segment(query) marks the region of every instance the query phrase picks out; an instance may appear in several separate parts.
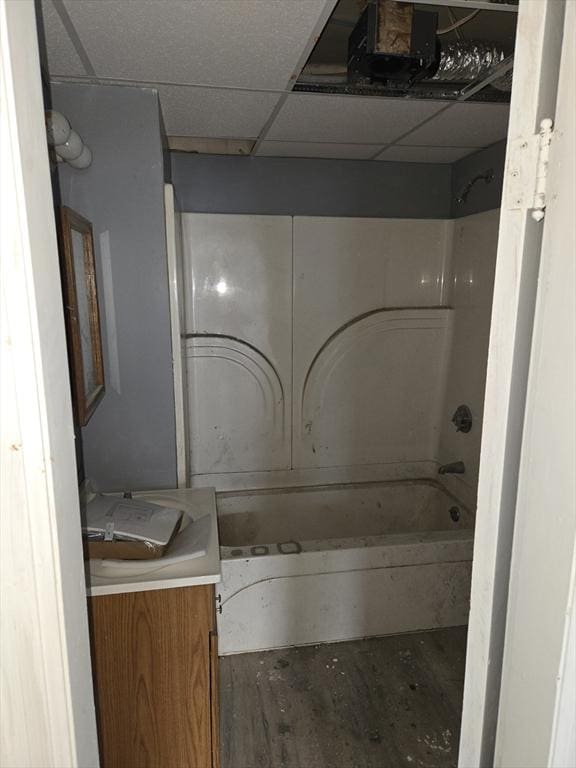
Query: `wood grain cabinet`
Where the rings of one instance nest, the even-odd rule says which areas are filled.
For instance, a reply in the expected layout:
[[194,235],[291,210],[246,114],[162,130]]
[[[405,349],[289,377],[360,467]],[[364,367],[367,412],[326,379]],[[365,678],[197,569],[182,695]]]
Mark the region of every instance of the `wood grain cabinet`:
[[214,585],[202,585],[189,587],[90,597],[90,612],[94,677],[102,768],[219,768],[218,663]]

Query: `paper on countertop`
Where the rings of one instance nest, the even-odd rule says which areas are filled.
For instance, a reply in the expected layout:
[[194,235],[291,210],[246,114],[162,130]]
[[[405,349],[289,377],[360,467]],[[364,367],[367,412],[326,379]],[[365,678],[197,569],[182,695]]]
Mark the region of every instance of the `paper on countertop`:
[[155,560],[139,561],[121,561],[112,559],[102,560],[100,564],[102,568],[117,566],[121,563],[123,573],[132,575],[157,571],[170,565],[203,556],[207,554],[211,528],[211,515],[206,515],[190,522],[181,529],[168,549],[168,554]]
[[82,530],[88,533],[105,533],[113,529],[114,537],[128,540],[147,541],[160,546],[166,545],[170,539],[183,514],[181,510],[166,507],[139,500],[118,498],[109,496],[97,495],[86,504],[85,511],[86,522]]

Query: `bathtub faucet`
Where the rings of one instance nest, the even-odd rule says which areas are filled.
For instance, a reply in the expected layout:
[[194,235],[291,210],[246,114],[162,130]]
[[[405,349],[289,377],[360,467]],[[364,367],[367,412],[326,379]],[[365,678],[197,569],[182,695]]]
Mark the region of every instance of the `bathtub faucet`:
[[463,461],[457,461],[447,464],[441,465],[438,470],[438,473],[442,475],[445,474],[465,474],[465,466]]

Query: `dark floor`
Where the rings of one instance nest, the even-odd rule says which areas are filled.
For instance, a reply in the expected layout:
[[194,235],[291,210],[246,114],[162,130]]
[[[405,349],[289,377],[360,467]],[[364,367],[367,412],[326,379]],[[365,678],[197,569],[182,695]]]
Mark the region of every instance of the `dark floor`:
[[465,658],[466,628],[454,628],[445,630],[232,656],[221,659],[221,724],[222,768],[400,768],[404,767],[446,768],[457,765],[457,759]]

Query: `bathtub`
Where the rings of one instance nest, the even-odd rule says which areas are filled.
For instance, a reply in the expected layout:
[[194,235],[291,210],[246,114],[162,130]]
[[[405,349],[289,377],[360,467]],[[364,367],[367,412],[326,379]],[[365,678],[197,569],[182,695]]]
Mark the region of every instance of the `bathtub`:
[[468,617],[474,517],[471,511],[437,482],[428,479],[267,490],[217,493],[217,502],[221,549],[222,582],[219,586],[219,648],[222,655],[308,644],[337,641],[466,624]]

